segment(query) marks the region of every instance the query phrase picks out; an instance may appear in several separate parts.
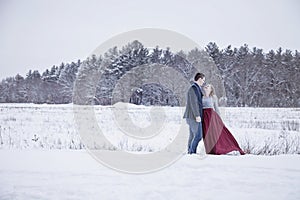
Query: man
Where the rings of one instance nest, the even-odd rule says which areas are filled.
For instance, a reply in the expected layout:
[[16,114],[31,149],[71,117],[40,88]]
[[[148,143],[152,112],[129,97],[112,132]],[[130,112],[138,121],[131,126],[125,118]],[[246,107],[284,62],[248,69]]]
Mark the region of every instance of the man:
[[202,137],[202,122],[201,124],[203,113],[203,109],[202,100],[203,94],[201,88],[205,81],[205,75],[202,73],[197,73],[194,78],[194,82],[189,89],[187,93],[187,98],[186,109],[183,118],[186,118],[186,121],[189,126],[190,136],[189,134],[188,147],[188,153],[191,154],[195,154],[197,149],[198,143],[201,141]]

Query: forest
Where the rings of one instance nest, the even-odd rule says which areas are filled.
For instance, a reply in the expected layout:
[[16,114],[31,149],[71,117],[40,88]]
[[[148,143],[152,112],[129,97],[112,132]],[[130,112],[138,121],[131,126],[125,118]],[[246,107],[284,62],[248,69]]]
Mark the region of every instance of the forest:
[[[211,41],[204,49],[195,48],[187,52],[182,51],[172,52],[170,48],[162,49],[160,47],[148,48],[138,41],[133,41],[120,48],[112,47],[103,55],[93,55],[83,60],[79,60],[69,63],[62,63],[51,67],[43,72],[35,70],[29,70],[25,77],[18,74],[16,76],[3,79],[0,84],[0,103],[8,103],[65,104],[72,103],[85,104],[108,105],[113,103],[113,92],[120,79],[138,66],[142,66],[147,73],[151,73],[150,67],[154,65],[167,66],[175,69],[185,78],[190,81],[198,68],[205,74],[207,82],[214,84],[221,106],[240,107],[300,107],[299,77],[300,73],[300,54],[297,50],[294,52],[280,48],[266,52],[256,47],[251,48],[246,44],[240,47],[234,47],[230,45],[223,49],[219,48],[217,44]],[[140,86],[131,89],[130,98],[121,99],[122,101],[136,104],[149,105],[176,106],[180,105],[178,97],[171,88],[166,88],[159,83],[144,83],[140,71],[136,70],[132,72],[135,78],[139,82]],[[152,74],[158,76],[168,78],[173,76],[169,74]],[[186,93],[184,86],[179,92]],[[73,91],[77,84],[77,91]]]

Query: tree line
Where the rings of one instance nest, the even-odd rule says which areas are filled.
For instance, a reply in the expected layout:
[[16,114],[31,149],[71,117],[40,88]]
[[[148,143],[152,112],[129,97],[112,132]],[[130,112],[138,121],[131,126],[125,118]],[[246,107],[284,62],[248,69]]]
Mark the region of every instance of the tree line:
[[[300,74],[300,55],[298,51],[282,50],[282,48],[264,53],[263,50],[255,47],[251,49],[246,45],[236,48],[229,46],[223,49],[219,48],[216,43],[209,43],[202,51],[196,48],[188,52],[181,51],[176,53],[171,52],[169,48],[165,49],[155,48],[151,49],[144,47],[139,41],[134,41],[119,49],[115,47],[111,48],[102,56],[92,56],[82,61],[63,63],[58,66],[55,65],[41,73],[36,70],[30,70],[25,77],[18,74],[14,77],[9,77],[2,80],[0,84],[0,103],[38,103],[61,104],[76,102],[82,104],[93,104],[108,105],[112,103],[113,90],[122,76],[137,66],[156,64],[171,66],[186,78],[191,80],[195,72],[195,65],[207,75],[207,80],[216,86],[217,95],[221,98],[223,105],[230,106],[271,107],[300,107],[300,95],[298,78]],[[138,104],[149,105],[163,105],[178,106],[178,99],[171,88],[164,88],[158,83],[148,84],[141,82],[140,88],[133,88],[131,97],[122,101]],[[85,97],[73,99],[74,85],[80,83],[85,87],[77,87],[79,92]],[[141,75],[136,71],[135,77]]]
[[206,48],[207,53],[212,57],[220,71],[225,86],[227,101],[227,105],[232,106],[270,107],[300,107],[300,86],[298,78],[300,75],[300,53],[296,50],[294,53],[290,50],[283,51],[281,47],[277,51],[271,50],[265,54],[262,49],[260,49],[255,47],[251,49],[246,44],[238,48],[233,48],[230,46],[224,49],[220,49],[215,43],[209,43]]

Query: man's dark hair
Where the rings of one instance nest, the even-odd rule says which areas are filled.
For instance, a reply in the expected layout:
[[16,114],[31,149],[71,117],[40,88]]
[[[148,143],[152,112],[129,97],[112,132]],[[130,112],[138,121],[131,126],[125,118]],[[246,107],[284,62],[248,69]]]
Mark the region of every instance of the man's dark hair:
[[205,76],[203,73],[199,73],[199,72],[195,75],[194,80],[194,81],[198,81],[199,78],[203,79]]

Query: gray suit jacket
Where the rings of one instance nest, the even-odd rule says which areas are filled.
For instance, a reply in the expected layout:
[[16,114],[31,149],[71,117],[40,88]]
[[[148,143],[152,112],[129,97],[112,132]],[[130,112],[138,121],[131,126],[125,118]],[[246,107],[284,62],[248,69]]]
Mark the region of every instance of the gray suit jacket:
[[199,86],[194,83],[193,83],[191,87],[189,89],[187,93],[187,99],[185,112],[183,118],[189,118],[195,120],[197,116],[203,117],[202,116],[202,112],[203,108],[202,103],[202,97],[203,95]]

